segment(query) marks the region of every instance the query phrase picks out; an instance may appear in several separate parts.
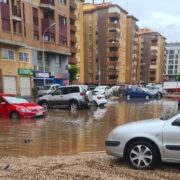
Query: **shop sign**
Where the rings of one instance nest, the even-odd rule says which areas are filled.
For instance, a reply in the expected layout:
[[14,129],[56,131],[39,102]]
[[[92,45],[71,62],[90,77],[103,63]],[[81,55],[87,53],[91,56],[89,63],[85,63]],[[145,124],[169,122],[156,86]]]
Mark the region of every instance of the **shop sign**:
[[40,78],[45,78],[43,77],[48,78],[50,77],[50,74],[48,73],[39,72],[35,72],[35,77]]
[[18,74],[21,75],[27,75],[32,76],[33,75],[33,71],[34,70],[30,69],[19,68],[18,70]]
[[69,74],[67,73],[56,73],[55,76],[56,79],[69,79]]

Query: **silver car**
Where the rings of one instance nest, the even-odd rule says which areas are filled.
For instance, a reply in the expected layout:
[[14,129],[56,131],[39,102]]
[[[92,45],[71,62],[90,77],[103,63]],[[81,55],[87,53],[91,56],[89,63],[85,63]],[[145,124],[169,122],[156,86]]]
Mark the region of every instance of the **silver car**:
[[149,169],[156,166],[159,161],[168,162],[180,163],[180,114],[177,114],[172,117],[167,117],[147,120],[128,123],[129,124],[122,125],[112,130],[109,135],[105,143],[107,153],[113,156],[126,158],[129,163],[136,169]]

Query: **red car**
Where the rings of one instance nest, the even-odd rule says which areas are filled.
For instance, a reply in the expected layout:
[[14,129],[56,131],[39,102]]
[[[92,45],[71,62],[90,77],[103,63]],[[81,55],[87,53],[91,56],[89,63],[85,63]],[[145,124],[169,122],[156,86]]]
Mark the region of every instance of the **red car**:
[[7,118],[15,119],[26,118],[31,118],[36,117],[43,116],[47,113],[46,112],[43,107],[35,103],[31,103],[21,97],[18,97],[14,95],[6,94],[0,94],[0,117]]

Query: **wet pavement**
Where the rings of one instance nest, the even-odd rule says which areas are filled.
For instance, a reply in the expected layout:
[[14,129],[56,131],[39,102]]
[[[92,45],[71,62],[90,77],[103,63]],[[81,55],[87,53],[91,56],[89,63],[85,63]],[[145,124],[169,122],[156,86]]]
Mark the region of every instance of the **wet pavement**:
[[105,139],[110,131],[116,126],[127,122],[151,118],[162,117],[160,116],[174,114],[177,112],[177,102],[165,99],[160,100],[144,101],[135,100],[135,101],[109,102],[106,108],[92,108],[75,112],[71,112],[68,110],[53,110],[49,111],[48,116],[44,119],[38,119],[16,120],[0,119],[0,156],[16,156],[20,155],[32,157],[42,156],[69,155],[84,152],[105,151],[104,143]]

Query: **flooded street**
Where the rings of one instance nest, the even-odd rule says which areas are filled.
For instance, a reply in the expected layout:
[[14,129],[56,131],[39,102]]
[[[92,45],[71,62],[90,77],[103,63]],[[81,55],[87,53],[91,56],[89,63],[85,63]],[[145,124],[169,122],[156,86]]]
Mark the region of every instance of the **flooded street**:
[[128,102],[124,101],[120,102],[109,102],[106,108],[92,108],[75,112],[71,112],[68,110],[53,110],[49,111],[48,116],[44,119],[20,120],[13,121],[5,119],[0,119],[0,152],[1,156],[26,156],[30,157],[64,155],[68,155],[86,152],[105,151],[104,143],[105,139],[110,131],[116,126],[127,122],[158,117],[165,115],[174,114],[177,112],[177,102],[169,100],[163,99],[162,100],[142,101],[132,101]]

